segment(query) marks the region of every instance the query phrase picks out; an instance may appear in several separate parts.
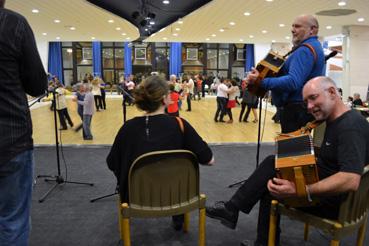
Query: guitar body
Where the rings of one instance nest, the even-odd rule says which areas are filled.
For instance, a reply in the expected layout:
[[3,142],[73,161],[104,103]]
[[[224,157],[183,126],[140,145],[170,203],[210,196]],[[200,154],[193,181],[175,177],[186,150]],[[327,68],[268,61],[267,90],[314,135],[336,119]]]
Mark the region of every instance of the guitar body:
[[277,54],[271,51],[270,51],[264,59],[257,64],[256,68],[259,72],[259,76],[255,82],[251,84],[252,83],[248,84],[248,89],[251,94],[255,95],[261,98],[265,96],[266,90],[261,87],[261,82],[264,78],[269,77],[275,77],[278,73],[282,67],[285,61],[285,59]]

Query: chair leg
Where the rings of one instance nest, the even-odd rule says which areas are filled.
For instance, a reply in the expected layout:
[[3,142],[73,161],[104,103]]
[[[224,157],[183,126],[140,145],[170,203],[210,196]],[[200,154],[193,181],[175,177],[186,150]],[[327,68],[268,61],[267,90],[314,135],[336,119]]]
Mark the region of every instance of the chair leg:
[[[124,244],[124,246],[131,246],[130,237],[130,226],[129,222],[130,222],[129,218],[122,218],[122,223],[121,225],[123,237],[122,240]],[[122,206],[122,210],[123,210],[129,207],[127,203],[123,203]]]
[[332,240],[331,239],[330,246],[339,246],[340,242],[339,240]]
[[309,225],[310,224],[306,223],[304,225],[304,241],[307,241],[308,240],[309,232]]
[[268,242],[268,246],[274,246],[275,244],[276,231],[277,215],[277,209],[278,201],[276,200],[272,200],[271,205],[270,220],[269,229]]
[[357,242],[356,246],[363,246],[363,244],[365,236],[367,221],[367,216],[364,220],[363,224],[360,227],[358,231]]
[[189,213],[185,213],[184,216],[183,230],[186,234],[189,230],[190,213],[189,215]]
[[200,210],[199,208],[199,241],[198,245],[201,246],[205,246],[205,214],[205,208],[201,208]]

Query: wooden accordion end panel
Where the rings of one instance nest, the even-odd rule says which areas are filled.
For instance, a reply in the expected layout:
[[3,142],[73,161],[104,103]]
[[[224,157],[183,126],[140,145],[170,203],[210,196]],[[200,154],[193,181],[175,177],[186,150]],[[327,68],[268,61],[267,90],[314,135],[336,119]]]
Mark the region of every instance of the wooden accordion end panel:
[[305,185],[317,182],[319,181],[311,134],[305,133],[297,136],[285,134],[279,135],[276,139],[276,151],[275,166],[277,174],[277,177],[291,181],[295,183],[298,196],[297,198],[290,198],[285,200],[284,202],[289,205],[295,207],[310,206],[316,203],[318,201],[309,202],[307,198],[306,189]]
[[250,84],[248,85],[248,89],[252,94],[257,96],[260,97],[264,97],[264,96],[266,92],[260,85],[261,82],[264,78],[269,77],[275,77],[278,73],[282,67],[285,61],[285,59],[277,54],[271,51],[270,51],[264,59],[257,64],[256,68],[259,72],[259,76],[257,80],[254,84]]

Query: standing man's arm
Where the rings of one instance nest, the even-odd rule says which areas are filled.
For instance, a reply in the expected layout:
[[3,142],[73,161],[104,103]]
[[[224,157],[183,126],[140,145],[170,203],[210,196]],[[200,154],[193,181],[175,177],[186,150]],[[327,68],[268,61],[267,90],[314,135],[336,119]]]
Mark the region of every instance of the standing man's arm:
[[24,25],[23,34],[21,42],[22,48],[22,63],[20,68],[21,70],[21,81],[26,93],[32,96],[36,96],[40,95],[46,91],[47,87],[47,77],[39,55],[34,36],[32,31],[27,21],[25,19],[22,24]]

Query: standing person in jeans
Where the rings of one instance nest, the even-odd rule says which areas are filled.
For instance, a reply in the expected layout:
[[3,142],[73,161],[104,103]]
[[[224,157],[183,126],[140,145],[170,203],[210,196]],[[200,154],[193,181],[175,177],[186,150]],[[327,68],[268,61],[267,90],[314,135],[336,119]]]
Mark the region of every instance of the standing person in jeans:
[[92,89],[90,84],[84,84],[85,90],[85,94],[83,102],[74,98],[75,101],[77,101],[79,105],[83,105],[83,125],[84,137],[83,135],[84,140],[93,140],[93,136],[91,132],[91,121],[95,110],[94,107],[94,96],[91,91],[91,89]]
[[[228,83],[226,80],[225,82],[222,78],[221,82],[217,88],[217,99],[216,97],[217,103],[217,109],[214,117],[214,121],[217,122],[225,122],[223,119],[223,118],[226,113],[227,108],[226,108],[228,100],[228,94],[230,91],[226,83]],[[219,120],[218,118],[219,116]]]
[[28,245],[30,225],[30,214],[34,162],[33,153],[32,124],[26,94],[33,96],[39,96],[47,90],[47,76],[42,64],[36,45],[33,33],[26,19],[19,14],[4,8],[5,0],[0,0],[0,115],[0,235],[0,245],[5,246],[22,245]]

